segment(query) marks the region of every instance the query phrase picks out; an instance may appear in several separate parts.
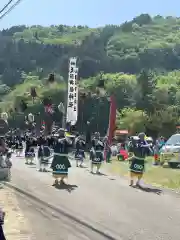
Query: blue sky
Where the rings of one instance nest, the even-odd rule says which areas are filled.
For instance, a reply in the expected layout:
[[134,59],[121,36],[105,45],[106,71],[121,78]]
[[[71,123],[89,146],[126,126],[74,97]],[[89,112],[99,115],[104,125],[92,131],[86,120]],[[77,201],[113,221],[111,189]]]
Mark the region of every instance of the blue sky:
[[[76,25],[80,24],[83,25],[88,25],[92,27],[101,26],[107,24],[119,24],[127,20],[131,20],[133,17],[138,15],[142,13],[148,13],[152,15],[175,16],[180,16],[180,1],[176,0],[149,0],[151,1],[143,0],[75,0],[77,1],[69,0],[22,0],[22,2],[10,13],[4,18],[0,22],[0,29],[9,27],[15,25],[20,25],[24,24],[29,25],[36,25],[34,24],[45,25],[57,24]],[[0,0],[0,9],[9,1],[7,0]]]

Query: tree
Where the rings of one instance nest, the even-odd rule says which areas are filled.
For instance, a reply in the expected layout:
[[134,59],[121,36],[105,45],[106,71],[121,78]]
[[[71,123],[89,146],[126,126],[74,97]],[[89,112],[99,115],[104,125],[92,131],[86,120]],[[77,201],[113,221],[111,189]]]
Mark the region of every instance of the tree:
[[2,84],[1,86],[0,84],[0,95],[4,95],[9,93],[11,89],[10,90],[10,86],[9,88],[6,84]]
[[130,133],[130,134],[135,135],[140,132],[145,132],[146,128],[145,125],[146,119],[147,121],[147,116],[143,111],[134,109],[126,108],[119,113],[118,112],[117,121],[117,127],[120,129],[128,129]]
[[139,25],[141,26],[144,25],[152,23],[152,19],[149,14],[142,14],[138,16],[133,19],[133,23],[134,22]]
[[[179,59],[180,53],[180,40],[179,35],[180,19],[173,17],[162,17],[160,16],[152,17],[147,14],[142,14],[130,21],[126,22],[121,25],[109,25],[99,28],[89,28],[86,26],[71,26],[63,25],[44,27],[37,25],[28,27],[24,26],[15,26],[9,29],[5,29],[0,32],[0,92],[1,98],[0,107],[4,110],[12,108],[23,99],[28,105],[27,112],[31,110],[35,112],[43,111],[43,104],[39,101],[45,97],[51,96],[53,104],[57,104],[64,99],[65,89],[65,83],[68,77],[68,61],[70,57],[77,56],[78,60],[79,74],[78,79],[79,91],[86,94],[86,99],[79,102],[84,104],[83,111],[84,119],[88,120],[92,118],[91,125],[93,131],[97,131],[97,125],[104,135],[107,131],[109,108],[108,98],[112,93],[116,98],[117,106],[120,113],[125,109],[132,108],[131,119],[137,118],[138,111],[146,113],[145,129],[154,134],[161,132],[163,128],[174,130],[175,121],[178,121],[178,117],[170,117],[175,106],[179,114],[180,112],[180,63]],[[35,103],[33,105],[31,96],[29,92],[31,87],[35,87],[38,95]],[[56,77],[54,84],[49,85],[45,84],[50,72],[54,73]],[[59,115],[54,113],[53,117],[59,122]],[[163,117],[156,116],[156,112],[160,112],[161,109]],[[164,123],[164,118],[169,118],[169,120]]]
[[156,87],[156,80],[153,73],[150,71],[142,70],[138,77],[137,78],[137,83],[139,87],[140,91],[141,97],[139,102],[137,102],[137,107],[141,109],[144,109],[147,113],[151,113],[155,110],[154,107],[154,100],[153,93]]

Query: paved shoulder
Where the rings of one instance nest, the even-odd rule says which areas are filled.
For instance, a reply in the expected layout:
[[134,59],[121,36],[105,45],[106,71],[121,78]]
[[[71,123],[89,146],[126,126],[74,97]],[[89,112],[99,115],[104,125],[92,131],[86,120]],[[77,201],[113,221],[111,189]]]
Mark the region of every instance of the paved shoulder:
[[8,188],[9,189],[1,187],[0,192],[0,203],[2,208],[5,212],[6,213],[4,226],[4,230],[6,238],[6,239],[11,240],[30,240],[32,239],[32,235],[31,228],[28,222],[28,221],[23,214],[20,207],[14,191]]

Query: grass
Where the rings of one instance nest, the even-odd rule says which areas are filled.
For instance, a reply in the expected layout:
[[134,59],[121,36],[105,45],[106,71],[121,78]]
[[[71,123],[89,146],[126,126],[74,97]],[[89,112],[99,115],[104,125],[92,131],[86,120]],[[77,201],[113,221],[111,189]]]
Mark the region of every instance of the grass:
[[[146,171],[143,178],[143,180],[148,184],[150,184],[154,186],[167,188],[176,190],[180,190],[180,170],[178,169],[164,168],[160,166],[153,166],[152,164],[153,160],[152,156],[147,158]],[[124,176],[125,177],[129,177],[129,163],[127,162],[122,162],[118,161],[115,159],[113,159],[111,164],[106,165],[108,171],[116,175]]]

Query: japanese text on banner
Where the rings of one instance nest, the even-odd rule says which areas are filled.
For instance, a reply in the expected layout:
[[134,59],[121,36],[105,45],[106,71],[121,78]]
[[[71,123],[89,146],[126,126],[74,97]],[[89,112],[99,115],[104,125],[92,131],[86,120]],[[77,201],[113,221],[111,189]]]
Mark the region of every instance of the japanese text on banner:
[[77,83],[78,69],[76,65],[77,59],[75,58],[71,58],[69,64],[69,69],[68,84],[68,88],[67,105],[67,122],[69,122],[72,124],[70,125],[75,125],[77,121],[78,113],[77,109],[78,107],[78,85]]

